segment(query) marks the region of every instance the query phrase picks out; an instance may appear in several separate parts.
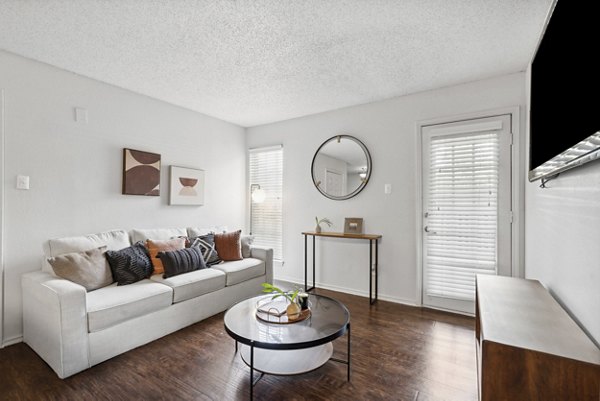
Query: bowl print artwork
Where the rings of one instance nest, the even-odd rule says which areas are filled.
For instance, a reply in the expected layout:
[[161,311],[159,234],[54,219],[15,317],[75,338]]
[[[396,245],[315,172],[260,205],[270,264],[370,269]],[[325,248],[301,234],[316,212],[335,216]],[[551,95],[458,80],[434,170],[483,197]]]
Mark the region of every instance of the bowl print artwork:
[[180,177],[179,180],[180,182],[183,186],[179,192],[180,197],[181,196],[197,196],[197,192],[195,191],[194,186],[198,183],[198,179]]
[[204,201],[204,170],[174,166],[170,166],[170,194],[169,205],[203,205]]

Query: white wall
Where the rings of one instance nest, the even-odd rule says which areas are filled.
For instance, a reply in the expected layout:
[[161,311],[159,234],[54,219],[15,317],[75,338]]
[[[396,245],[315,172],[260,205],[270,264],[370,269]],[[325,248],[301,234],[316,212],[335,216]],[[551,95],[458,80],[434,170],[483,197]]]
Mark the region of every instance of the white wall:
[[[20,275],[40,268],[42,242],[48,238],[84,234],[115,228],[226,225],[231,228],[243,226],[245,213],[245,181],[246,159],[244,129],[200,114],[4,52],[0,52],[0,87],[5,89],[5,112],[6,136],[4,187],[5,193],[5,237],[4,260],[5,278],[4,309],[4,343],[18,340],[21,334],[21,304]],[[121,196],[122,151],[124,147],[154,152],[162,154],[161,197]],[[171,164],[200,168],[206,171],[205,206],[168,206],[168,168]],[[89,123],[85,125],[74,122],[74,106],[89,109]],[[32,188],[28,191],[15,189],[16,174],[30,175]]]
[[[284,266],[276,268],[275,278],[303,282],[304,272],[302,231],[314,229],[314,217],[329,217],[334,223],[333,231],[343,231],[344,217],[364,217],[364,232],[383,234],[380,246],[380,298],[415,304],[420,297],[416,290],[417,272],[416,237],[416,137],[416,125],[418,121],[515,106],[525,106],[525,73],[519,73],[487,80],[382,101],[247,129],[247,141],[250,148],[284,143]],[[314,153],[321,143],[339,132],[354,135],[365,143],[373,158],[373,172],[369,183],[357,197],[344,201],[335,201],[324,197],[313,186],[310,169]],[[368,294],[368,243],[351,240],[318,239],[317,244],[317,284],[360,294]],[[384,195],[384,183],[391,183],[393,187],[392,195]]]
[[549,182],[544,189],[539,187],[541,182],[527,183],[525,188],[526,202],[526,277],[540,280],[600,347],[600,162],[596,161],[560,174],[558,178]]

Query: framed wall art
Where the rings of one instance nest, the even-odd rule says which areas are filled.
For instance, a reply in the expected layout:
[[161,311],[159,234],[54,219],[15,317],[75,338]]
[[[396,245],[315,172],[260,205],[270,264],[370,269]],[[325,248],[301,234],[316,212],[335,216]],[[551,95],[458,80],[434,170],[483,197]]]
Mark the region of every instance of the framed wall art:
[[362,234],[363,228],[363,218],[345,218],[344,231],[344,233],[349,234]]
[[123,151],[123,167],[122,190],[122,194],[129,195],[160,196],[160,178],[161,158],[160,154],[124,148]]
[[174,166],[170,166],[170,190],[169,205],[204,205],[204,200],[205,174],[204,170]]

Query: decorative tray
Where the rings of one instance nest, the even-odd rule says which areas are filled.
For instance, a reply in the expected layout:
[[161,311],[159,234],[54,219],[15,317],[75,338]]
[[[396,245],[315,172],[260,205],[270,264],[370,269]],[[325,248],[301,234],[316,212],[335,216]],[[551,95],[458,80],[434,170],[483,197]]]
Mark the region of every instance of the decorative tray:
[[299,317],[293,321],[289,319],[286,313],[287,303],[280,301],[272,301],[268,299],[264,299],[257,302],[256,316],[259,320],[270,323],[281,324],[291,324],[300,322],[305,320],[311,316],[310,307],[309,309],[301,310]]

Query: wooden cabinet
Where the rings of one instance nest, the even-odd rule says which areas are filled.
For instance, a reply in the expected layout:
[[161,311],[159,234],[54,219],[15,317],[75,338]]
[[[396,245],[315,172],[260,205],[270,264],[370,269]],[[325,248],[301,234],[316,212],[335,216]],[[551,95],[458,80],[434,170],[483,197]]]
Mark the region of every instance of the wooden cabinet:
[[476,330],[478,365],[479,395],[482,401],[553,400],[600,401],[600,350],[571,318],[552,296],[538,281],[507,277],[478,275],[476,295]]

